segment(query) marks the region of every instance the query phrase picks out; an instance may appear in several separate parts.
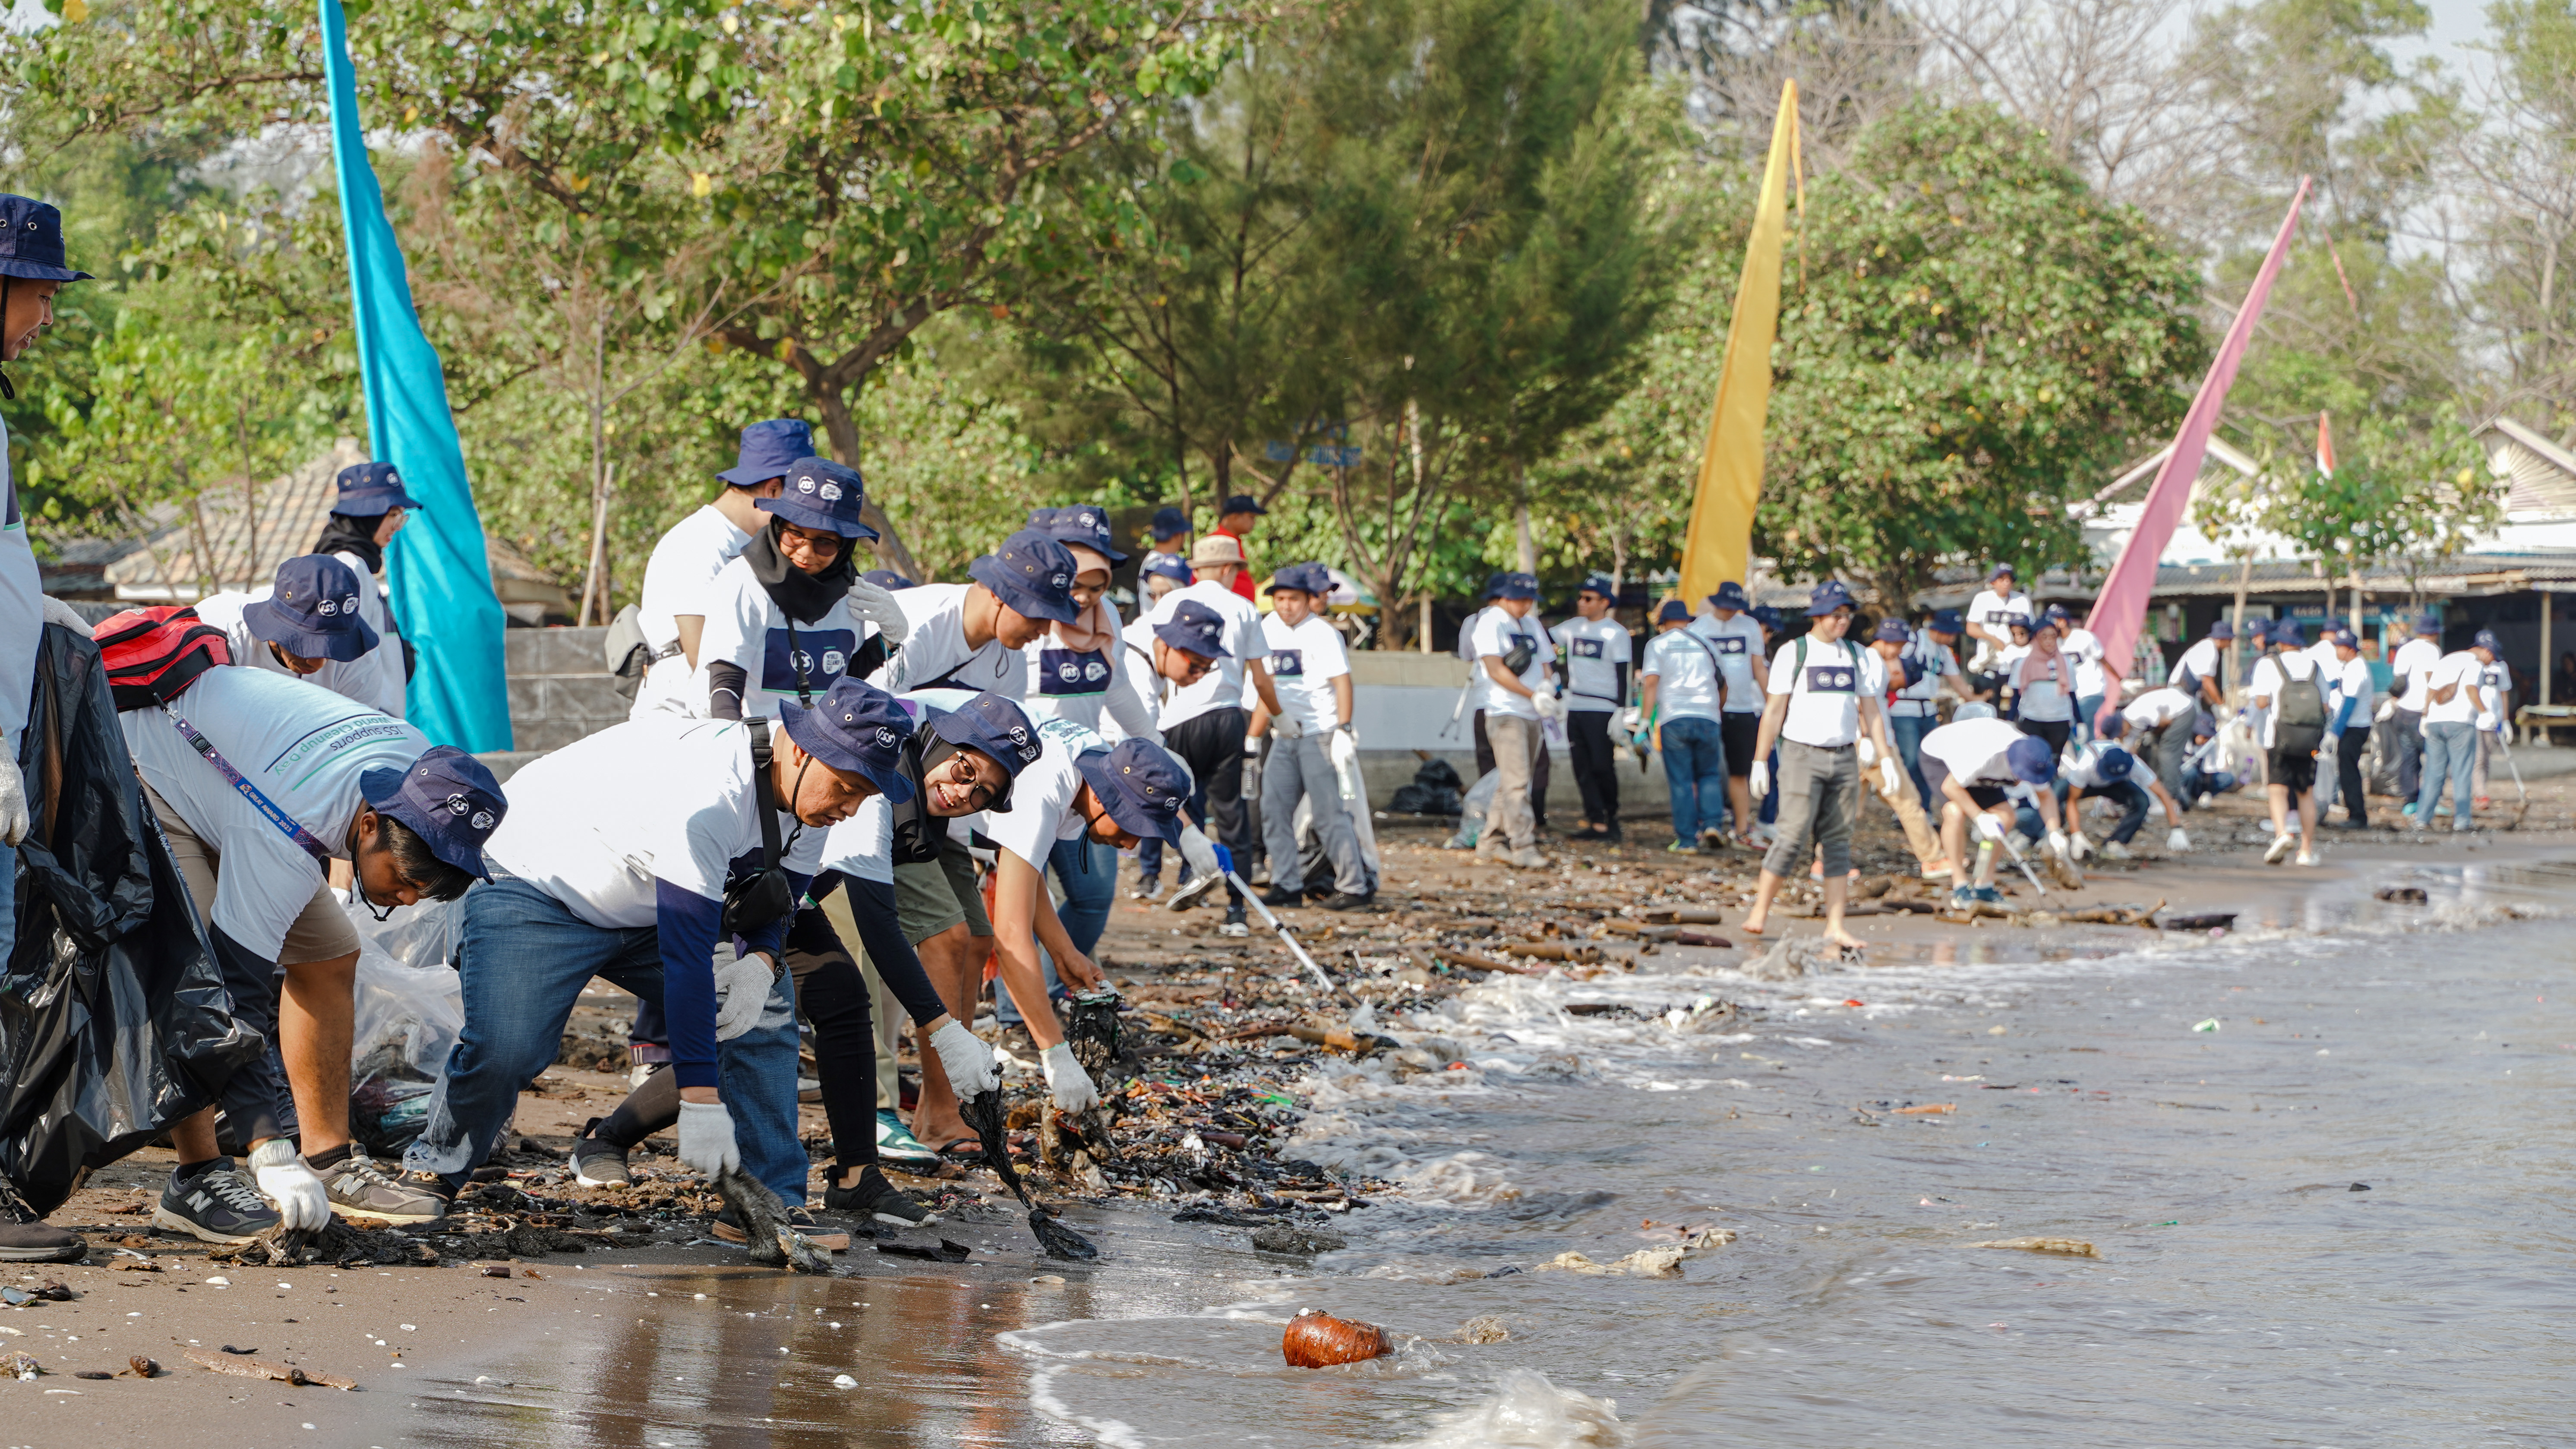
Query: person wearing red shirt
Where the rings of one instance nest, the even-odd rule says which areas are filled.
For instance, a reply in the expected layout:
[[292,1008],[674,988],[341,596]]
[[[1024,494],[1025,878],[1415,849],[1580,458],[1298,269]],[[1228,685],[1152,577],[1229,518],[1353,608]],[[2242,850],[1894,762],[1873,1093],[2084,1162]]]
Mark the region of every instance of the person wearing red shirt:
[[1227,498],[1221,509],[1215,535],[1233,538],[1242,549],[1245,564],[1236,573],[1232,586],[1234,593],[1248,600],[1256,599],[1247,537],[1267,510],[1252,495],[1238,494]]

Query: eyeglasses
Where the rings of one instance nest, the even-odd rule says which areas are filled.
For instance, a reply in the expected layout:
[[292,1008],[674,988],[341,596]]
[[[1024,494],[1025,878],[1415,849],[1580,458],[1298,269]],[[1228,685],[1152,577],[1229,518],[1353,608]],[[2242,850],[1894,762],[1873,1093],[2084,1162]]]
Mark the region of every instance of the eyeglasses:
[[961,751],[950,759],[951,783],[965,787],[971,805],[978,810],[987,809],[1006,781],[986,778],[985,769],[971,756]]
[[1215,660],[1183,650],[1178,651],[1183,662],[1183,667],[1187,677],[1193,679],[1201,677],[1215,666]]

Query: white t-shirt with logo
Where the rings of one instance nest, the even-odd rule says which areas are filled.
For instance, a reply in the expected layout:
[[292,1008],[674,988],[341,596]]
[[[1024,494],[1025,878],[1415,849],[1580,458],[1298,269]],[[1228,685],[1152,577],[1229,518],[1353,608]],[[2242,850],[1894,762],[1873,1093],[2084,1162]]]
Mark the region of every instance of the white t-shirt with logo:
[[[294,678],[253,668],[207,670],[174,702],[176,714],[194,726],[235,770],[336,858],[348,859],[350,830],[362,805],[361,778],[371,768],[405,771],[430,745],[425,736],[403,721]],[[261,958],[275,961],[291,926],[323,880],[321,865],[233,786],[175,727],[172,711],[147,707],[118,714],[129,752],[142,779],[223,859],[211,922]]]
[[818,699],[848,670],[868,628],[849,613],[846,594],[811,625],[792,620],[760,584],[748,559],[738,558],[724,568],[702,594],[705,620],[687,714],[708,717],[713,665],[730,662],[744,671],[740,712],[742,718],[775,718],[779,700],[799,700],[800,673],[807,696]]
[[2146,730],[2158,728],[2178,718],[2189,720],[2198,710],[2197,700],[2177,688],[2167,686],[2147,691],[2122,709],[2121,714],[2131,729]]
[[2061,640],[2060,651],[2069,664],[2076,695],[2080,699],[2104,695],[2108,688],[2108,678],[2103,661],[2104,649],[2099,639],[2090,630],[2071,624]]
[[1860,737],[1860,699],[1884,697],[1885,667],[1875,652],[1842,639],[1828,644],[1805,636],[1787,642],[1771,658],[1768,692],[1791,695],[1780,738],[1816,747],[1836,748],[1853,744]]
[[2017,589],[2009,593],[1990,586],[1973,596],[1967,606],[1965,621],[1978,625],[1987,637],[1979,642],[1978,655],[1988,657],[2010,643],[2008,620],[2012,614],[2030,615],[2032,611],[2029,595]]
[[[2186,648],[2169,673],[2167,683],[2176,683],[2186,672],[2196,679],[2212,679],[2224,684],[2221,641],[2205,637]],[[2195,687],[2191,692],[2198,693]]]
[[1759,713],[1764,707],[1764,693],[1758,682],[1765,647],[1761,624],[1749,612],[1737,611],[1730,619],[1720,620],[1713,613],[1695,617],[1686,627],[1709,640],[1716,651],[1727,689],[1725,713]]
[[1170,622],[1183,600],[1194,600],[1217,612],[1225,622],[1220,642],[1230,653],[1192,684],[1174,688],[1160,707],[1160,728],[1167,732],[1182,723],[1218,709],[1247,707],[1244,687],[1246,660],[1267,660],[1268,646],[1259,611],[1252,601],[1211,580],[1201,580],[1167,594],[1145,618],[1150,627]]
[[2431,692],[2452,685],[2459,686],[2448,700],[2427,706],[2423,715],[2426,725],[2448,722],[2473,723],[2481,708],[2480,689],[2485,667],[2472,651],[2460,650],[2442,656],[2430,672],[2426,699],[2431,699]]
[[1043,753],[1015,776],[1009,810],[977,812],[958,821],[1043,872],[1054,844],[1081,836],[1089,827],[1073,803],[1085,783],[1077,764],[1081,754],[1109,749],[1109,741],[1078,723],[1060,718],[1038,722],[1037,730]]
[[1027,667],[1020,651],[1005,646],[997,636],[978,648],[968,648],[963,611],[973,584],[930,584],[892,592],[909,625],[905,643],[865,681],[897,695],[933,686],[997,693],[1014,700],[1023,700],[1027,684]]
[[396,718],[406,717],[409,669],[399,627],[386,601],[384,586],[365,558],[351,550],[341,550],[330,555],[351,569],[360,581],[360,616],[379,633],[379,647],[350,664],[360,673],[373,673],[374,682],[336,691],[371,702]]
[[1483,658],[1508,656],[1518,643],[1525,641],[1531,646],[1529,661],[1517,677],[1534,691],[1546,688],[1547,668],[1555,655],[1546,629],[1535,616],[1518,619],[1499,607],[1482,615],[1472,637],[1478,708],[1488,713],[1533,720],[1538,718],[1534,699],[1511,692],[1493,679],[1482,663]]
[[2336,681],[2336,698],[2351,700],[2352,708],[2347,716],[2345,728],[2369,727],[2376,708],[2376,687],[2369,659],[2357,652],[2349,662],[2337,661],[2328,666],[2330,674]]
[[2008,765],[2007,753],[2015,743],[2032,737],[2005,720],[1982,718],[1956,721],[1928,732],[1919,744],[1922,755],[1940,760],[1963,786],[2021,784]]
[[1656,707],[1663,720],[1680,718],[1721,719],[1719,688],[1722,667],[1715,642],[1686,627],[1659,632],[1647,645],[1639,675],[1657,679]]
[[1311,614],[1292,630],[1274,612],[1263,617],[1262,630],[1269,649],[1268,664],[1282,708],[1310,734],[1319,735],[1335,727],[1340,718],[1332,681],[1351,674],[1342,635],[1320,616]]
[[1917,629],[1900,657],[1919,661],[1921,673],[1915,682],[1898,687],[1890,707],[1891,714],[1900,717],[1917,718],[1938,716],[1938,700],[1944,679],[1961,673],[1956,655],[1949,647],[1933,639],[1927,631]]
[[2431,638],[2417,637],[2400,646],[2391,660],[2393,675],[2406,681],[2408,685],[2395,701],[2399,709],[2423,713],[2426,709],[2432,672],[2445,656],[2438,643]]
[[[586,923],[605,929],[649,927],[657,922],[657,879],[718,902],[737,860],[757,871],[762,844],[747,722],[653,715],[592,734],[522,767],[504,786],[511,809],[485,848],[489,864],[532,884]],[[819,868],[828,832],[804,826],[783,810],[776,814],[784,869],[810,877]]]
[[[2261,711],[2260,744],[2267,749],[2276,746],[2283,691],[2291,681],[2313,681],[2319,689],[2321,704],[2331,679],[2308,654],[2301,651],[2269,653],[2256,661],[2249,686],[2249,697],[2261,697],[2268,702]],[[2331,705],[2325,713],[2331,723]]]
[[[658,540],[647,562],[636,623],[655,652],[675,646],[679,638],[678,615],[706,615],[705,592],[721,572],[742,553],[752,538],[712,505],[702,506],[678,522]],[[698,718],[704,715],[704,691],[690,695],[692,667],[685,655],[675,655],[652,664],[639,688],[630,718],[661,710]]]
[[2481,674],[2481,712],[2477,722],[2482,729],[2498,729],[2505,702],[2512,688],[2512,674],[2509,666],[2500,658],[2483,667]]
[[[1118,720],[1120,738],[1139,736],[1159,742],[1161,736],[1143,696],[1123,681],[1140,667],[1132,651],[1125,647],[1128,626],[1121,625],[1115,605],[1104,598],[1100,603],[1110,622],[1111,641],[1101,649],[1075,650],[1053,629],[1021,651],[1027,669],[1023,706],[1034,722],[1062,717],[1095,731],[1102,731],[1104,714]],[[1150,661],[1142,667],[1150,674]]]
[[1567,687],[1564,702],[1569,712],[1613,712],[1625,706],[1618,671],[1631,660],[1632,635],[1614,619],[1588,620],[1578,617],[1565,620],[1553,628],[1552,639],[1565,664]]
[[[2099,789],[2123,783],[2131,784],[2152,794],[2156,779],[2150,764],[2118,742],[2097,739],[2080,747],[2070,750],[2062,757],[2060,769],[2068,785],[2080,789]],[[2128,768],[2116,778],[2106,778],[2102,767],[2104,757],[2114,748],[2122,750],[2129,758]]]
[[395,687],[388,698],[385,688],[387,677],[378,667],[378,653],[389,647],[399,651],[399,640],[380,634],[378,648],[351,661],[329,661],[311,675],[298,676],[279,661],[267,642],[258,638],[250,628],[244,612],[249,604],[273,598],[273,585],[248,592],[225,591],[205,597],[194,604],[198,618],[225,633],[233,665],[261,669],[303,681],[399,719],[404,701],[396,670]]

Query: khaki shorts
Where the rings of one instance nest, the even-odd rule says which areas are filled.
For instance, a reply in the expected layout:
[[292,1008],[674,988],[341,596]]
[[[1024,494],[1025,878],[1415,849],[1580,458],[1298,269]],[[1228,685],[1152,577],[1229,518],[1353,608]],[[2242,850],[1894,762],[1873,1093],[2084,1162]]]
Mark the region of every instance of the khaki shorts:
[[[360,940],[345,908],[334,895],[325,879],[290,926],[276,964],[281,967],[330,960],[358,953]],[[220,860],[218,853],[196,836],[160,796],[147,785],[143,789],[168,841],[176,864],[186,882],[201,918],[210,920],[218,887]]]
[[894,868],[899,926],[908,942],[916,945],[961,923],[969,925],[972,937],[991,937],[993,932],[976,878],[973,859],[962,845],[952,842],[943,846],[936,862],[898,863]]

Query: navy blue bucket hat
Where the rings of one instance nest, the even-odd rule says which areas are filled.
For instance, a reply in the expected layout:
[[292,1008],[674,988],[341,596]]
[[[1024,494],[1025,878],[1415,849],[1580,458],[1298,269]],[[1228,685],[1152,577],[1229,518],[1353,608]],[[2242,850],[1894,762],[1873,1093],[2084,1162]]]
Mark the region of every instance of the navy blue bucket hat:
[[930,734],[952,745],[975,750],[996,759],[1009,779],[986,808],[997,811],[1009,810],[1012,788],[1019,774],[1043,754],[1043,743],[1022,707],[1010,698],[987,691],[970,699],[953,711],[932,716],[928,726]]
[[68,267],[60,211],[50,204],[16,194],[0,194],[0,276],[42,281],[68,282],[91,279],[91,274]]
[[1744,611],[1750,606],[1744,585],[1736,581],[1721,582],[1715,591],[1706,598],[1711,607],[1736,611]]
[[2027,736],[2013,742],[2007,749],[2006,760],[2016,779],[2031,785],[2048,785],[2054,778],[2054,755],[2047,741],[2036,736]]
[[1185,586],[1194,582],[1194,574],[1187,562],[1173,555],[1165,554],[1153,559],[1142,567],[1139,577],[1163,577],[1172,579]]
[[967,571],[972,579],[990,589],[1005,606],[1026,617],[1060,623],[1072,623],[1078,615],[1069,592],[1077,570],[1071,554],[1063,545],[1037,531],[1025,529],[1008,537],[995,553],[972,560]]
[[782,477],[782,491],[777,497],[758,499],[753,506],[801,527],[832,532],[845,539],[875,540],[879,535],[860,519],[864,506],[864,484],[859,472],[830,460],[810,456],[797,458]]
[[1819,617],[1833,613],[1836,609],[1853,606],[1853,600],[1848,587],[1840,581],[1828,579],[1815,587],[1805,613],[1810,617]]
[[1105,556],[1113,566],[1125,562],[1129,556],[1113,547],[1111,523],[1106,511],[1094,505],[1075,505],[1064,507],[1032,510],[1027,527],[1067,545],[1078,545]]
[[1672,622],[1685,622],[1693,617],[1690,606],[1681,599],[1666,599],[1659,607],[1656,617],[1657,624]]
[[438,859],[480,879],[490,879],[482,849],[507,812],[508,804],[492,771],[472,755],[453,746],[433,746],[402,771],[381,767],[363,772],[361,792],[377,812],[398,821],[422,837]]
[[1264,593],[1282,589],[1305,592],[1323,598],[1332,592],[1334,585],[1330,571],[1321,563],[1302,563],[1279,569],[1263,589]]
[[891,592],[917,587],[915,582],[890,569],[871,569],[860,574],[861,578]]
[[1182,834],[1181,812],[1190,793],[1191,779],[1185,768],[1162,747],[1140,738],[1130,738],[1107,750],[1086,751],[1076,759],[1077,770],[1114,821],[1130,834],[1178,845]]
[[1150,520],[1149,533],[1155,542],[1159,543],[1190,531],[1190,522],[1188,517],[1179,507],[1166,505],[1157,509]]
[[797,746],[837,772],[862,774],[893,805],[907,804],[914,798],[913,786],[899,768],[903,744],[915,731],[912,717],[892,694],[844,674],[810,708],[784,699],[778,704],[780,723]]
[[361,582],[354,571],[336,557],[306,554],[281,563],[269,598],[252,601],[243,608],[244,621],[254,636],[299,656],[349,663],[377,647],[381,637],[361,614]]
[[1197,599],[1183,599],[1174,609],[1171,617],[1151,629],[1156,638],[1170,647],[1210,660],[1231,657],[1223,641],[1226,620],[1215,609]]
[[396,508],[419,510],[424,506],[408,494],[394,465],[388,462],[372,461],[342,469],[336,477],[337,494],[331,511],[345,516],[363,518],[379,517]]
[[1538,592],[1538,583],[1533,575],[1516,572],[1508,572],[1499,576],[1492,590],[1492,597],[1505,600],[1536,599]]
[[750,488],[773,479],[782,479],[803,459],[817,454],[810,426],[800,419],[778,418],[752,423],[741,430],[737,466],[716,472],[716,476],[734,487]]

